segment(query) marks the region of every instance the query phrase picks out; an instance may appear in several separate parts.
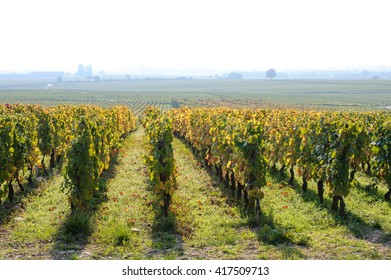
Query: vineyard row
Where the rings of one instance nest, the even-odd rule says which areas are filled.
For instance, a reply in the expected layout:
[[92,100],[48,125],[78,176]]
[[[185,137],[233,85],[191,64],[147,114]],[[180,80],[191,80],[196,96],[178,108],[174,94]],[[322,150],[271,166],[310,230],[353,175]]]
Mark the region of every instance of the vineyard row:
[[41,173],[48,174],[45,158],[50,157],[50,170],[66,161],[64,186],[68,191],[72,210],[82,210],[86,205],[86,201],[91,198],[98,187],[98,180],[103,171],[108,168],[111,156],[121,144],[121,139],[127,134],[136,128],[136,120],[131,111],[126,106],[118,106],[107,109],[90,106],[61,106],[45,108],[35,105],[15,105],[0,106],[0,201],[8,194],[8,201],[13,202],[15,181],[24,192],[23,181],[25,177],[31,184],[34,177]]
[[343,215],[345,211],[344,197],[348,195],[350,189],[356,185],[355,172],[363,170],[376,180],[384,181],[389,189],[385,196],[386,200],[390,201],[391,189],[391,118],[390,113],[353,113],[282,110],[243,110],[218,108],[210,109],[196,109],[182,108],[169,111],[174,133],[187,140],[204,160],[207,166],[214,169],[232,190],[240,200],[242,196],[249,213],[260,211],[260,201],[263,197],[262,189],[266,184],[266,168],[288,168],[290,173],[289,185],[293,185],[295,167],[303,182],[302,188],[306,193],[308,181],[313,180],[317,183],[320,202],[323,203],[325,188],[332,199],[332,209]]
[[[266,172],[268,168],[289,168],[290,175],[289,184],[293,185],[295,169],[303,181],[302,189],[306,193],[308,181],[313,180],[317,183],[319,200],[322,204],[325,189],[332,198],[332,208],[341,214],[345,212],[344,198],[356,184],[355,175],[357,171],[365,171],[373,178],[384,182],[389,189],[384,198],[389,201],[391,194],[391,117],[390,113],[353,113],[282,110],[243,110],[219,108],[215,109],[173,109],[162,115],[157,108],[148,107],[145,111],[144,124],[150,147],[150,154],[144,158],[150,169],[151,180],[155,186],[163,212],[166,217],[171,195],[176,188],[176,174],[172,146],[172,132],[188,141],[204,160],[206,165],[215,170],[231,189],[232,193],[244,201],[249,213],[259,213],[261,200],[264,195],[262,189],[266,184]],[[72,210],[82,210],[98,188],[98,180],[103,171],[108,168],[110,157],[119,146],[123,137],[136,127],[135,119],[131,111],[125,106],[119,106],[109,109],[87,106],[63,106],[44,108],[39,106],[8,105],[0,107],[0,200],[8,194],[9,201],[13,200],[15,181],[23,191],[22,181],[26,177],[31,183],[37,165],[47,174],[45,157],[50,157],[50,169],[66,161],[64,186],[68,191]],[[133,109],[138,110],[143,106],[141,102]]]

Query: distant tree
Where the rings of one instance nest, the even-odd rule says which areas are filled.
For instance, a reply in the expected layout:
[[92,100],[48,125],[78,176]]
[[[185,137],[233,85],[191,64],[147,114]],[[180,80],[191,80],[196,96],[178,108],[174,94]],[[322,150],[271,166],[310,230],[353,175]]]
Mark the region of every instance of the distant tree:
[[361,72],[362,77],[366,79],[369,78],[369,77],[371,73],[367,70],[365,70]]
[[228,74],[227,79],[237,80],[239,79],[243,79],[243,77],[241,73],[237,72],[232,72]]
[[171,99],[171,106],[174,108],[180,108],[180,102],[179,101],[175,99]]
[[93,79],[94,82],[100,82],[101,80],[100,76],[94,76]]
[[58,76],[56,80],[58,84],[59,83],[63,83],[63,78],[60,76]]
[[130,80],[131,76],[128,74],[125,75],[126,80]]
[[276,77],[277,75],[276,70],[273,68],[271,68],[267,70],[266,73],[266,78],[272,79]]

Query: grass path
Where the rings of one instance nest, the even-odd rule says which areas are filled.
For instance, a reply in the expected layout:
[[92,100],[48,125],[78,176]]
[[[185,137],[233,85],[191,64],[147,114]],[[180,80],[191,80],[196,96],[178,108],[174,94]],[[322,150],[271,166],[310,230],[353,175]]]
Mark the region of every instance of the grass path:
[[235,204],[230,197],[225,194],[223,190],[219,188],[220,183],[211,176],[207,172],[194,157],[190,150],[180,141],[175,139],[173,143],[177,166],[179,187],[173,199],[173,208],[176,213],[177,230],[182,235],[183,249],[183,256],[179,255],[178,258],[191,259],[247,259],[258,258],[259,252],[258,248],[259,244],[254,229],[247,226],[248,222],[246,217],[241,214],[240,210]]
[[66,195],[60,191],[62,180],[62,176],[56,173],[52,178],[45,182],[36,189],[23,198],[18,208],[12,217],[10,222],[0,226],[0,259],[47,259],[51,257],[48,254],[53,244],[56,233],[66,217],[69,213],[69,208]]
[[[152,206],[153,198],[149,182],[149,175],[142,157],[147,153],[146,140],[143,129],[139,129],[126,139],[121,151],[109,170],[102,176],[101,185],[103,190],[94,201],[92,211],[86,215],[74,217],[70,213],[66,195],[61,191],[62,175],[55,174],[40,186],[21,199],[19,207],[0,228],[0,259],[391,259],[391,205],[382,200],[383,188],[369,191],[360,186],[352,190],[346,200],[348,214],[346,218],[338,218],[330,210],[330,199],[326,199],[325,205],[318,204],[315,184],[311,183],[307,194],[302,194],[299,180],[295,182],[296,188],[287,187],[287,178],[278,174],[269,175],[264,198],[261,202],[262,214],[260,225],[242,213],[240,203],[229,196],[221,183],[204,169],[185,144],[175,138],[173,143],[178,175],[178,189],[173,196],[170,219],[161,222]],[[358,181],[364,186],[368,179],[361,174]]]
[[126,140],[123,152],[120,159],[114,177],[108,182],[107,195],[107,200],[101,206],[96,216],[96,227],[91,237],[90,243],[86,247],[86,251],[90,252],[89,258],[120,259],[128,258],[137,259],[142,259],[151,251],[154,241],[151,235],[154,221],[154,212],[152,208],[152,203],[153,197],[150,191],[148,171],[143,161],[143,157],[146,153],[146,141],[143,129],[139,129]]

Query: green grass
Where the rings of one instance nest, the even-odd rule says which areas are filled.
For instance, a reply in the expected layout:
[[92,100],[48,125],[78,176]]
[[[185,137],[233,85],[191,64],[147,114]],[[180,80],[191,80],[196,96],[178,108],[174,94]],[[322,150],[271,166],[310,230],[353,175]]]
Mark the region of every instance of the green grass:
[[62,175],[56,174],[47,181],[42,183],[38,188],[27,196],[23,198],[19,205],[24,205],[24,209],[20,209],[15,212],[10,222],[5,223],[1,226],[4,231],[0,248],[0,258],[11,258],[15,259],[22,258],[46,258],[46,256],[42,256],[42,252],[49,249],[52,242],[53,242],[58,229],[65,220],[69,212],[69,208],[66,195],[61,192]]
[[[307,193],[303,194],[300,187],[301,181],[296,183],[294,189],[287,187],[287,182],[276,181],[271,186],[266,188],[263,210],[268,215],[272,215],[273,221],[277,224],[277,228],[285,229],[285,234],[293,244],[303,244],[307,247],[303,252],[309,252],[307,258],[321,258],[342,259],[364,259],[391,258],[390,241],[388,237],[390,233],[389,225],[391,210],[391,205],[383,200],[380,195],[375,201],[372,196],[364,192],[358,187],[351,190],[345,201],[348,211],[346,217],[339,217],[330,210],[331,199],[327,197],[323,206],[318,203],[315,183],[311,182]],[[364,182],[361,175],[359,181]]]
[[145,151],[145,140],[141,130],[138,130],[127,139],[124,145],[124,150],[114,177],[109,181],[107,191],[107,200],[101,206],[97,213],[96,230],[91,237],[100,249],[95,254],[100,257],[105,258],[115,255],[119,258],[140,258],[148,252],[149,248],[153,242],[150,235],[154,217],[151,206],[152,196],[148,189],[149,185],[147,170],[143,163],[142,157]]
[[371,181],[365,174],[357,174],[358,183],[346,199],[347,215],[342,218],[330,211],[330,198],[326,197],[324,205],[319,204],[315,183],[309,182],[308,192],[303,194],[300,187],[301,180],[294,181],[295,188],[287,187],[287,177],[270,172],[267,179],[269,183],[264,189],[265,197],[261,202],[261,219],[247,216],[244,212],[242,203],[231,197],[222,183],[205,169],[187,146],[176,138],[173,144],[178,174],[178,190],[174,193],[169,218],[163,222],[153,207],[153,198],[147,169],[141,157],[147,153],[144,131],[140,129],[127,138],[117,158],[101,180],[102,190],[96,198],[90,211],[84,214],[71,215],[66,195],[61,192],[62,175],[55,174],[29,194],[21,198],[20,206],[0,227],[0,259],[215,259],[391,259],[391,205],[383,200],[385,188],[382,184],[375,188],[367,188]]
[[[173,202],[173,207],[175,210],[178,230],[182,235],[185,252],[188,250],[201,259],[219,259],[242,258],[243,250],[245,249],[244,244],[256,242],[256,235],[253,229],[247,227],[247,218],[241,215],[241,210],[230,202],[230,197],[225,194],[220,188],[219,182],[208,174],[194,157],[189,149],[182,143],[178,140],[174,140],[175,154],[177,164],[179,189],[174,195]],[[185,253],[183,258],[191,257]],[[204,252],[201,254],[197,252]]]

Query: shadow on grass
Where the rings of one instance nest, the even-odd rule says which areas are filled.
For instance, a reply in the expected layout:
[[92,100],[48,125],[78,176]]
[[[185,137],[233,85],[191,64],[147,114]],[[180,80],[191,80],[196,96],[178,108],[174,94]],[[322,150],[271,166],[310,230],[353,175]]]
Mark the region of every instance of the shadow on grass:
[[[44,182],[35,180],[33,173],[32,175],[29,170],[28,173],[31,177],[29,178],[27,177],[23,180],[22,185],[24,191],[21,190],[19,186],[17,186],[16,182],[13,182],[13,187],[15,191],[13,199],[13,202],[9,202],[8,197],[6,200],[2,200],[0,204],[0,226],[8,223],[11,221],[11,217],[18,211],[25,208],[26,204],[23,200],[27,197],[32,199],[40,194],[41,187],[45,187],[44,183],[50,180],[59,173],[63,165],[63,157],[59,157],[59,159],[55,162],[54,167],[47,170],[39,169],[38,174],[35,174],[35,176],[43,178]],[[49,159],[47,159],[45,164],[49,165]]]
[[84,250],[94,229],[94,221],[96,212],[100,209],[101,204],[107,201],[107,189],[110,179],[114,178],[116,174],[116,167],[118,164],[118,152],[111,157],[109,168],[108,170],[104,171],[99,181],[99,190],[97,191],[87,207],[86,211],[70,213],[64,222],[60,227],[54,237],[55,243],[50,252],[53,259],[77,259]]
[[[154,219],[152,225],[152,249],[146,253],[145,257],[148,259],[176,259],[178,256],[183,254],[183,241],[181,233],[182,229],[179,229],[180,225],[178,223],[177,218],[174,212],[169,207],[168,213],[168,217],[164,217],[162,207],[160,207],[160,197],[156,196],[155,197],[152,204],[154,215]],[[152,182],[148,179],[146,183],[148,184],[148,189],[154,196],[154,187]],[[172,201],[169,203],[172,204]]]
[[[358,182],[357,182],[356,186],[355,186],[358,191],[366,195],[367,197],[372,199],[374,203],[375,202],[380,201],[384,201],[385,199],[384,194],[382,194],[379,190],[377,185],[375,184],[363,185]],[[391,203],[389,203],[390,208],[391,207]]]
[[[288,233],[293,229],[282,226],[274,217],[272,213],[264,213],[261,205],[261,210],[260,214],[249,214],[246,210],[243,193],[239,200],[236,196],[238,189],[237,184],[233,185],[231,181],[223,178],[216,172],[215,168],[208,167],[199,152],[192,148],[190,144],[184,139],[179,137],[178,139],[191,151],[193,156],[207,172],[215,188],[219,190],[226,197],[226,203],[232,207],[237,208],[240,212],[241,216],[247,218],[247,225],[256,235],[259,242],[271,245],[278,249],[284,258],[304,258],[299,246],[308,246],[309,238],[294,238]],[[285,172],[276,171],[282,178],[286,179],[286,175]]]
[[152,227],[152,250],[146,253],[146,257],[149,259],[159,258],[168,259],[175,259],[179,256],[183,254],[183,240],[181,235],[178,230],[178,226],[176,217],[173,212],[169,212],[169,216],[165,218],[159,213],[161,212],[156,212]]
[[[325,195],[323,203],[320,203],[318,193],[314,190],[310,188],[304,193],[299,182],[295,178],[293,189],[301,196],[304,201],[308,202],[312,202],[314,205],[323,209],[330,213],[336,223],[345,226],[356,238],[369,240],[366,238],[371,232],[381,230],[381,225],[377,222],[370,224],[366,222],[360,217],[349,209],[349,205],[346,205],[345,215],[341,216],[337,213],[331,209],[332,201],[329,196]],[[375,195],[378,196],[378,194]]]
[[[23,183],[24,191],[20,190],[19,186],[14,185],[14,190],[16,186],[19,190],[15,192],[13,202],[9,202],[8,199],[0,203],[0,225],[4,225],[10,222],[13,215],[18,211],[25,208],[26,204],[23,200],[27,197],[33,198],[39,195],[39,190],[42,183],[33,181],[32,183],[27,183],[27,181]],[[45,180],[50,180],[52,175],[45,176]]]

